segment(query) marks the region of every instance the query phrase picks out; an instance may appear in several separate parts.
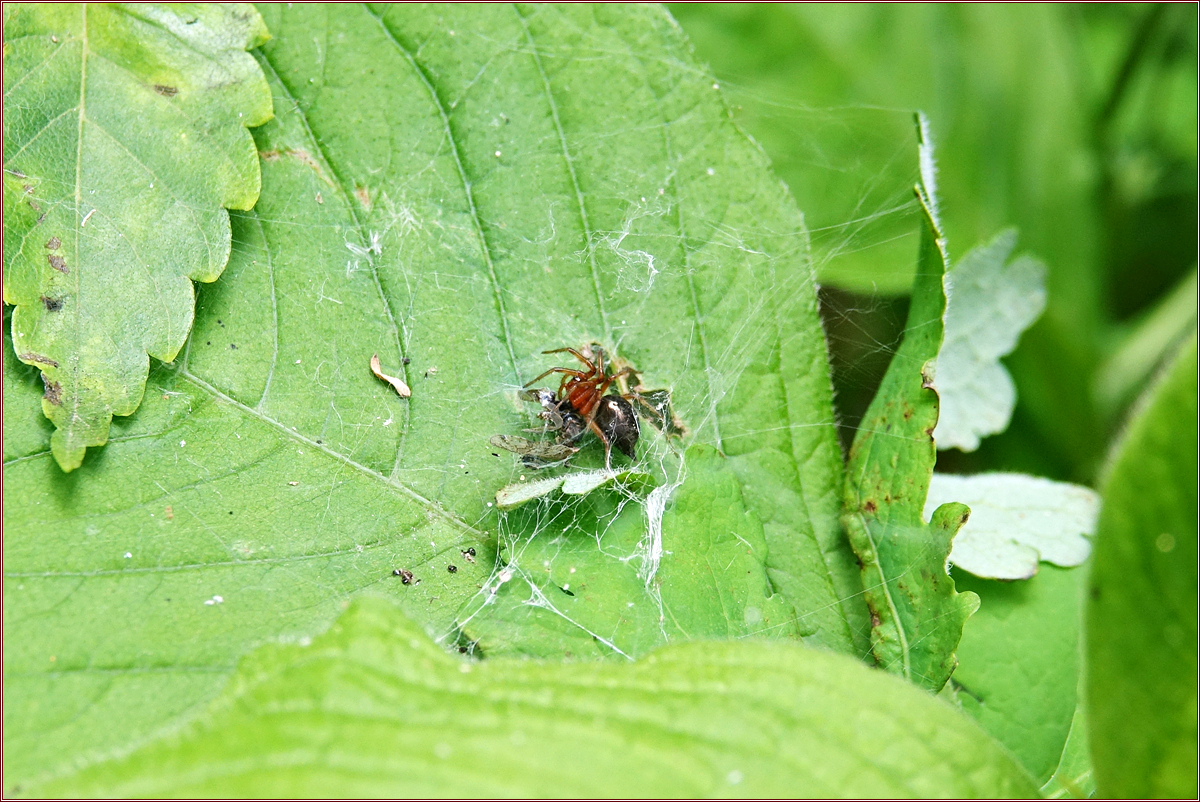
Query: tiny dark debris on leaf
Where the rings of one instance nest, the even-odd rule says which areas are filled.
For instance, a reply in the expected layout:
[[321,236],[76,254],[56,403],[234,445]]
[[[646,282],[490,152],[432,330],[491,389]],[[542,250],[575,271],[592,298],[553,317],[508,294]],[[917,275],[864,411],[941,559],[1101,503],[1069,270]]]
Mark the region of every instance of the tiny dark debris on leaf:
[[55,312],[61,310],[64,302],[61,298],[52,298],[42,295],[41,300],[47,312]]
[[457,566],[453,565],[454,564],[449,564],[447,567],[447,571],[450,573],[456,573],[458,569]]
[[413,585],[419,583],[419,580],[416,580],[412,572],[404,569],[394,569],[391,575],[400,577],[401,581],[404,585]]
[[154,87],[154,91],[163,96],[168,97],[172,97],[176,95],[179,90],[175,87],[166,85],[156,84]]
[[475,551],[474,547],[469,547],[468,549],[461,551],[462,556],[470,563],[473,564],[475,563],[476,550]]
[[62,389],[60,383],[47,378],[45,374],[41,374],[45,388],[44,395],[44,399],[49,403],[56,406],[61,405]]

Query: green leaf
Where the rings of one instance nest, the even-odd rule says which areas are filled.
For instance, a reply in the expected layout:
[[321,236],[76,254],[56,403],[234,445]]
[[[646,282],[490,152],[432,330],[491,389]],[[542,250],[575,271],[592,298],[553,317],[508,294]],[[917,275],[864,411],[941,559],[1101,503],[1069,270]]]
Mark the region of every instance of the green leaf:
[[1147,385],[1197,325],[1197,273],[1194,269],[1186,276],[1144,316],[1123,333],[1117,347],[1098,369],[1094,380],[1094,393],[1098,409],[1108,418],[1113,417]]
[[[113,422],[113,437],[75,472],[64,476],[36,438],[41,423],[18,417],[4,421],[5,782],[21,784],[126,750],[195,712],[221,689],[241,656],[260,643],[301,640],[325,629],[356,593],[386,594],[443,644],[460,643],[463,613],[502,577],[496,549],[514,539],[536,550],[562,534],[562,548],[547,553],[555,603],[583,602],[581,572],[610,600],[631,587],[640,626],[597,632],[629,655],[664,642],[655,594],[616,543],[650,543],[653,519],[677,542],[658,561],[664,606],[688,625],[668,632],[799,633],[815,644],[847,653],[865,650],[868,619],[854,562],[837,521],[842,465],[834,428],[828,368],[800,215],[752,142],[737,130],[674,23],[658,7],[369,7],[295,4],[262,7],[274,38],[256,54],[274,95],[277,117],[254,132],[262,160],[263,192],[252,212],[232,215],[232,255],[221,281],[200,288],[193,334],[174,366],[156,365],[139,412]],[[640,370],[647,389],[670,388],[672,407],[703,450],[687,454],[647,423],[633,464],[617,453],[614,465],[652,472],[657,484],[630,499],[605,487],[583,496],[550,496],[501,515],[490,503],[526,470],[488,440],[541,423],[516,391],[556,361],[542,350],[596,341]],[[525,653],[554,651],[561,633],[527,627],[513,631]],[[370,373],[373,353],[413,390],[406,400]],[[5,393],[37,394],[26,368],[6,362]],[[577,472],[604,464],[595,438],[571,460]],[[744,515],[684,512],[707,498],[719,498]],[[565,498],[564,519],[537,518]],[[690,577],[712,550],[713,574]],[[624,659],[587,638],[590,653]],[[715,595],[696,602],[702,580]]]
[[972,515],[955,537],[949,560],[954,565],[980,577],[1006,580],[1027,579],[1037,572],[1039,559],[1066,568],[1084,563],[1091,550],[1089,538],[1094,532],[1100,497],[1089,488],[1021,474],[992,473],[963,476],[934,473],[923,513],[928,517],[940,504],[955,501],[968,504]]
[[954,654],[965,621],[979,604],[974,593],[958,594],[945,566],[952,538],[970,512],[962,504],[946,503],[933,512],[928,525],[923,522],[922,512],[936,456],[932,436],[939,410],[931,372],[941,343],[945,296],[942,283],[947,259],[936,215],[933,153],[926,119],[919,117],[921,180],[916,189],[923,211],[919,264],[904,338],[863,420],[849,453],[842,518],[860,563],[866,601],[872,613],[872,652],[882,667],[934,691],[940,690],[954,669]]
[[273,113],[262,72],[245,51],[268,37],[258,12],[245,4],[181,6],[36,3],[4,6],[4,303],[15,305],[11,332],[18,359],[42,371],[45,388],[41,409],[56,424],[50,447],[63,471],[79,467],[87,447],[105,444],[113,415],[131,415],[142,400],[150,357],[171,362],[184,344],[193,319],[193,281],[214,282],[226,265],[230,249],[229,209],[250,209],[259,195],[259,168],[248,126],[262,125]]
[[1041,791],[1044,798],[1073,798],[1082,799],[1093,798],[1096,792],[1094,772],[1088,745],[1085,709],[1081,701],[1075,711],[1066,743],[1054,774],[1042,787]]
[[1196,795],[1197,747],[1196,489],[1197,349],[1194,335],[1180,350],[1160,380],[1148,392],[1117,449],[1103,488],[1087,611],[1088,725],[1099,794],[1117,797],[1187,797]]
[[[810,230],[819,284],[870,294],[903,295],[910,291],[916,266],[920,210],[910,191],[919,171],[912,155],[912,109],[933,107],[932,97],[917,98],[909,90],[928,71],[921,62],[931,51],[921,32],[923,22],[913,8],[890,13],[885,7],[840,6],[835,10],[789,4],[709,4],[680,3],[669,6],[695,45],[699,57],[713,66],[737,120],[765,149],[777,174],[786,182],[802,208]],[[888,51],[888,68],[879,88],[869,71],[884,48]],[[894,47],[897,38],[909,47]]]
[[267,647],[246,659],[230,689],[209,710],[184,729],[129,756],[35,788],[39,795],[128,796],[501,796],[530,797],[683,796],[1032,797],[1037,788],[1020,768],[982,732],[939,702],[843,656],[792,644],[697,643],[665,648],[631,665],[557,665],[507,659],[475,663],[447,656],[388,602],[363,598],[327,633],[306,646]]
[[999,360],[1013,350],[1021,333],[1035,321],[1045,307],[1044,264],[1026,255],[1009,260],[1016,243],[1017,232],[1012,228],[997,235],[991,242],[972,249],[953,266],[946,278],[947,293],[944,342],[938,355],[936,381],[940,410],[934,438],[939,449],[956,448],[969,452],[979,447],[980,438],[1006,430],[1017,398],[1012,379]]
[[[669,641],[700,638],[795,637],[803,625],[791,603],[773,589],[764,568],[768,555],[763,526],[754,511],[748,507],[728,459],[708,446],[692,446],[686,453],[686,477],[659,485],[646,496],[618,483],[615,493],[598,493],[583,499],[555,495],[502,521],[500,530],[502,569],[461,614],[464,637],[489,655],[511,653],[538,656],[622,655],[630,658]],[[577,474],[540,482],[571,482]],[[645,497],[640,506],[629,502]]]
[[[956,573],[956,587],[978,594],[981,606],[965,625],[957,654],[959,662],[951,681],[962,709],[1015,755],[1032,776],[1042,783],[1051,777],[1062,756],[1077,705],[1082,594],[1085,571],[1043,566],[1036,576],[1020,583],[991,581]],[[978,514],[973,506],[970,525]]]

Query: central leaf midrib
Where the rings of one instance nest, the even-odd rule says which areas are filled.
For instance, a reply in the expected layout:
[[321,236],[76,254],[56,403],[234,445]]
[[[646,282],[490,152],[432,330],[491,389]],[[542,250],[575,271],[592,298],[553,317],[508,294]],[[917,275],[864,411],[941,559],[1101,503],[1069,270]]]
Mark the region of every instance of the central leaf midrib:
[[[78,109],[74,221],[81,221],[83,152],[84,140],[84,125],[86,117],[87,63],[89,52],[88,29],[88,4],[84,2],[81,6],[81,40],[80,93]],[[74,292],[73,314],[74,318],[74,337],[77,347],[81,341],[83,325],[81,315],[84,304],[81,289],[80,248],[80,230],[74,230],[74,264],[72,268]],[[69,454],[73,450],[70,446],[75,423],[78,419],[79,398],[78,381],[82,359],[72,359],[66,369],[72,377],[72,389],[67,393],[72,410],[70,420],[66,421],[60,430],[67,443],[63,450]]]
[[547,100],[576,199],[584,238],[584,248],[588,254],[597,306],[604,333],[605,343],[610,347],[615,345],[604,301],[599,272],[595,256],[595,245],[583,195],[568,147],[564,130],[560,120],[556,101],[526,18],[521,13],[519,7],[512,5],[511,7],[521,24],[530,48],[530,53],[539,74]]
[[502,290],[496,273],[491,251],[475,201],[474,195],[461,158],[461,149],[445,106],[426,70],[413,54],[400,41],[381,15],[375,15],[365,6],[359,6],[377,23],[387,39],[407,61],[427,91],[442,124],[468,205],[470,214],[488,273],[501,324],[503,338],[509,357],[514,379],[520,385],[521,381]]

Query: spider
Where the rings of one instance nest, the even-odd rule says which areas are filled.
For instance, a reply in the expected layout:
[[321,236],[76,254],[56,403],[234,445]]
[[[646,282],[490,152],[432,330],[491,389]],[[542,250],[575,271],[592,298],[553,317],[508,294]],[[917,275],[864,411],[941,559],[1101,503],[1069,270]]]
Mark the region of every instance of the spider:
[[563,374],[557,394],[552,395],[547,391],[533,391],[523,396],[541,403],[549,420],[560,430],[561,439],[568,443],[576,441],[588,430],[596,434],[605,445],[605,467],[611,470],[611,450],[613,445],[632,460],[635,456],[635,447],[640,433],[637,418],[629,400],[638,400],[635,394],[619,395],[605,395],[618,378],[637,374],[630,366],[610,375],[605,365],[604,353],[597,345],[590,348],[595,360],[573,348],[548,349],[544,354],[571,353],[587,370],[558,367],[549,369],[525,385],[525,389],[551,374]]

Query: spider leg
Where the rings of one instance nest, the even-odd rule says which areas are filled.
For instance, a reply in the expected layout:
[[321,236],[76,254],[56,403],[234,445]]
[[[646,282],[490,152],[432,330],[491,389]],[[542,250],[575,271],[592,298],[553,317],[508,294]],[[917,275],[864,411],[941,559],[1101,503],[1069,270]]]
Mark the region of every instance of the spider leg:
[[572,370],[567,368],[558,367],[547,370],[534,379],[522,386],[527,388],[549,375],[555,373],[561,373],[573,376],[582,380],[586,378],[586,374],[580,371]]
[[611,443],[600,427],[596,423],[594,419],[594,411],[593,415],[588,417],[587,424],[589,429],[603,442],[605,449],[605,470],[611,470]]
[[630,402],[636,402],[651,412],[653,419],[659,421],[660,425],[659,428],[663,428],[667,423],[665,414],[659,409],[647,401],[638,393],[632,392],[621,395],[621,397]]
[[543,354],[569,353],[576,357],[579,361],[590,368],[594,367],[593,362],[585,357],[576,349],[568,347],[544,351]]

